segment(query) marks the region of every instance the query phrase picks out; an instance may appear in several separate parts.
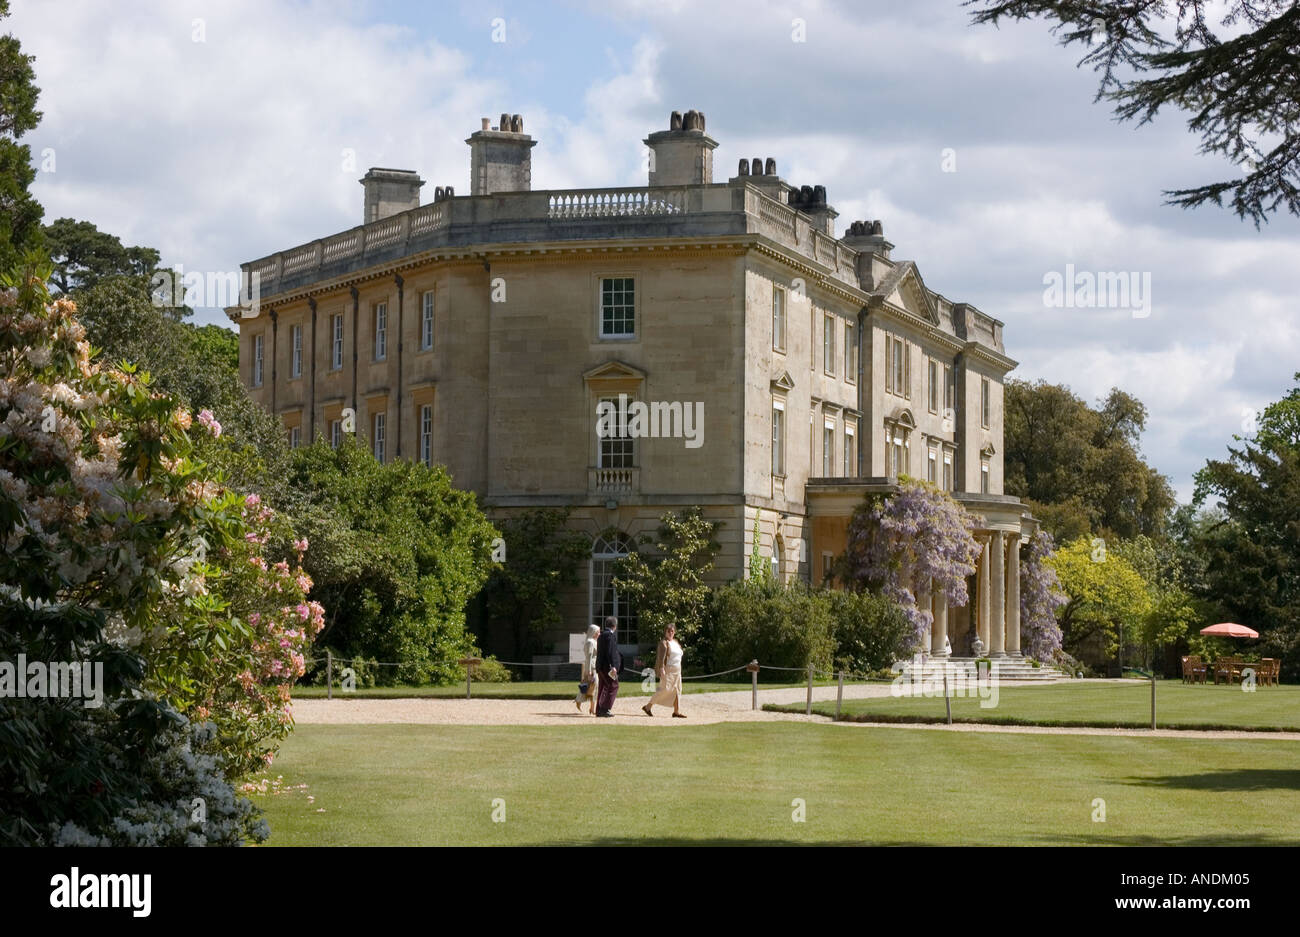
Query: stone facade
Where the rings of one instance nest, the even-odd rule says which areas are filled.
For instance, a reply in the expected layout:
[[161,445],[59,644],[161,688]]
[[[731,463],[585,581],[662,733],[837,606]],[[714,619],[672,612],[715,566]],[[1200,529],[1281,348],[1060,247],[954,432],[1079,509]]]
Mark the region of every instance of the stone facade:
[[[984,519],[988,545],[975,599],[977,631],[993,653],[1014,653],[1010,572],[1033,522],[1016,499],[1002,496],[1002,392],[1004,375],[1016,364],[1004,354],[1001,322],[928,289],[914,263],[893,259],[880,222],[855,222],[837,239],[824,187],[791,185],[777,175],[774,159],[744,161],[729,182],[712,182],[714,140],[704,133],[704,115],[691,111],[649,136],[651,185],[641,188],[531,191],[531,140],[517,114],[471,134],[471,195],[437,187],[433,201],[418,206],[419,177],[410,171],[372,170],[365,179],[364,225],[243,265],[259,302],[229,311],[240,330],[241,372],[254,397],[282,418],[293,443],[355,431],[384,458],[422,459],[446,465],[458,486],[474,491],[494,517],[538,506],[568,506],[575,526],[592,537],[594,554],[581,587],[567,597],[565,632],[546,636],[558,654],[587,622],[614,610],[629,650],[641,644],[633,614],[605,582],[612,557],[656,527],[660,514],[696,504],[720,524],[717,583],[745,575],[756,517],[764,556],[782,578],[822,581],[826,559],[841,552],[851,510],[868,491],[885,490],[903,473],[946,486]],[[647,403],[661,434],[601,438],[602,400],[618,407]],[[965,608],[938,616],[933,650],[948,637],[959,655],[972,619]]]

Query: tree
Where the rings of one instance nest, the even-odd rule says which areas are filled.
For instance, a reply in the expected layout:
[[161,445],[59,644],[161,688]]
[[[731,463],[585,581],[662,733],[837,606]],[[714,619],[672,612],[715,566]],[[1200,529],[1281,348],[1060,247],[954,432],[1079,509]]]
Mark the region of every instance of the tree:
[[1068,600],[1059,613],[1064,646],[1075,657],[1084,645],[1096,642],[1107,657],[1115,656],[1119,649],[1121,631],[1128,635],[1134,634],[1145,621],[1152,604],[1146,581],[1125,558],[1086,538],[1079,538],[1056,551],[1046,562],[1057,575]]
[[1238,445],[1228,447],[1228,459],[1209,461],[1196,475],[1195,505],[1217,497],[1222,512],[1193,535],[1205,563],[1203,595],[1219,603],[1234,619],[1260,631],[1263,650],[1282,659],[1284,672],[1292,679],[1300,675],[1300,373],[1295,374],[1296,385],[1283,398],[1267,406],[1252,437],[1234,437]]
[[[0,693],[0,841],[9,843],[214,844],[266,838],[252,805],[235,795],[226,778],[265,758],[288,730],[287,687],[301,671],[302,652],[314,632],[307,581],[275,574],[275,582],[234,590],[256,559],[264,571],[262,517],[249,518],[244,500],[222,488],[196,456],[191,414],[130,367],[107,369],[94,364],[74,303],[65,297],[52,301],[44,282],[50,270],[33,265],[4,279],[0,293],[0,602],[0,658],[102,667],[102,705],[86,707],[80,697],[16,698],[11,685]],[[194,796],[205,800],[208,823],[200,827],[190,821]],[[199,414],[199,433],[215,431],[206,414]],[[0,667],[0,685],[16,676]]]
[[1064,386],[1009,380],[1005,392],[1005,491],[1020,496],[1058,542],[1067,542],[1094,531],[1109,539],[1163,533],[1175,501],[1169,481],[1143,460],[1137,445],[1146,422],[1146,410],[1139,400],[1114,387],[1095,410]]
[[[1300,215],[1300,117],[1295,82],[1300,59],[1300,7],[1290,0],[1177,1],[1172,19],[1167,0],[1100,0],[1084,3],[1073,0],[966,0],[976,24],[1040,17],[1048,21],[1063,46],[1078,44],[1090,47],[1078,64],[1092,66],[1101,76],[1096,99],[1113,102],[1117,119],[1149,123],[1163,107],[1172,107],[1187,113],[1187,128],[1200,136],[1200,153],[1223,155],[1242,168],[1242,177],[1164,193],[1168,203],[1190,209],[1211,202],[1221,206],[1226,197],[1238,217],[1251,220],[1258,226],[1280,207]],[[1211,22],[1218,15],[1219,29]]]
[[458,661],[476,651],[465,627],[466,605],[488,579],[496,531],[479,509],[474,494],[453,488],[447,469],[402,459],[380,464],[368,448],[349,435],[336,451],[322,441],[292,451],[289,484],[303,499],[293,520],[312,545],[303,563],[314,584],[313,595],[327,608],[326,625],[318,641],[351,657],[369,657],[402,665],[385,671],[385,681],[449,683],[463,676]]
[[770,565],[764,560],[761,550],[761,532],[759,519],[756,513],[751,536],[751,551],[748,569],[750,579],[757,581],[764,581],[770,577]]
[[[42,115],[36,108],[39,91],[34,82],[33,57],[22,53],[20,42],[11,33],[0,37],[0,270],[6,271],[14,268],[26,253],[41,246],[43,209],[27,190],[35,179],[35,169],[32,165],[30,147],[17,142],[23,135],[37,126]],[[0,0],[0,20],[9,15],[9,0]]]
[[703,578],[714,566],[713,559],[720,547],[713,539],[719,525],[704,518],[698,507],[662,515],[657,535],[644,535],[640,541],[643,546],[652,546],[652,551],[635,551],[618,560],[614,580],[617,587],[626,591],[637,611],[638,625],[643,637],[658,642],[668,624],[674,625],[684,642],[694,638],[701,632],[706,617],[709,589]]
[[62,293],[91,288],[111,276],[126,276],[147,280],[158,267],[160,255],[156,249],[145,247],[124,247],[117,236],[101,231],[92,223],[61,217],[44,228],[45,243],[54,263],[53,282]]
[[536,509],[496,522],[506,546],[505,563],[493,569],[482,592],[489,622],[488,635],[509,635],[510,643],[502,653],[510,653],[516,661],[533,653],[538,636],[564,622],[560,607],[560,593],[563,588],[578,585],[578,565],[591,554],[591,542],[586,536],[565,526],[570,512],[560,509]]
[[856,589],[873,588],[900,606],[913,627],[916,641],[932,623],[932,612],[917,601],[933,592],[943,594],[953,606],[962,606],[968,602],[966,579],[975,572],[981,548],[972,533],[976,519],[943,490],[924,482],[903,479],[896,492],[887,497],[869,496],[855,511],[849,525],[846,555],[841,559],[839,577]]

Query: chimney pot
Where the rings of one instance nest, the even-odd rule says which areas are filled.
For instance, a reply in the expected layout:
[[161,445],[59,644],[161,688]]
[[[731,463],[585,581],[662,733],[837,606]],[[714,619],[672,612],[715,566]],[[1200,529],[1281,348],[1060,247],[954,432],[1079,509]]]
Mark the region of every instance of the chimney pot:
[[481,119],[481,129],[485,131],[490,129],[490,122],[489,118],[485,117]]

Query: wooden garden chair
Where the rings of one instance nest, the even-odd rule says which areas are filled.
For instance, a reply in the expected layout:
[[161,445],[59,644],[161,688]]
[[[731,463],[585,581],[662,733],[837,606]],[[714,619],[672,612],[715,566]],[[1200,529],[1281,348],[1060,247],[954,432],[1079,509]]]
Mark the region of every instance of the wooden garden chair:
[[1218,659],[1214,666],[1214,678],[1216,686],[1220,681],[1221,676],[1224,682],[1230,684],[1240,677],[1240,660],[1233,658],[1226,657]]
[[1278,680],[1280,665],[1280,659],[1263,658],[1260,662],[1257,669],[1257,682],[1264,685],[1276,685]]

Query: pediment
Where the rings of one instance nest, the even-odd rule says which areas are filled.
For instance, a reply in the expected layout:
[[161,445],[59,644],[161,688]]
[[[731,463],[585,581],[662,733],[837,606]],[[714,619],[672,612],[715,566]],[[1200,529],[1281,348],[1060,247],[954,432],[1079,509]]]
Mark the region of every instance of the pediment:
[[903,261],[881,282],[878,292],[888,303],[905,311],[934,325],[939,325],[938,310],[930,292],[926,287],[914,261]]
[[770,383],[771,390],[775,392],[789,392],[795,388],[795,383],[788,372],[783,372],[777,377],[772,379]]
[[992,458],[991,457],[997,453],[991,442],[985,444],[980,451],[980,456]]
[[587,383],[642,381],[646,378],[645,372],[638,368],[617,360],[611,360],[588,370],[583,373],[583,378]]
[[895,423],[904,428],[913,429],[916,427],[916,421],[910,409],[906,407],[899,407],[894,410],[888,418],[890,421]]

